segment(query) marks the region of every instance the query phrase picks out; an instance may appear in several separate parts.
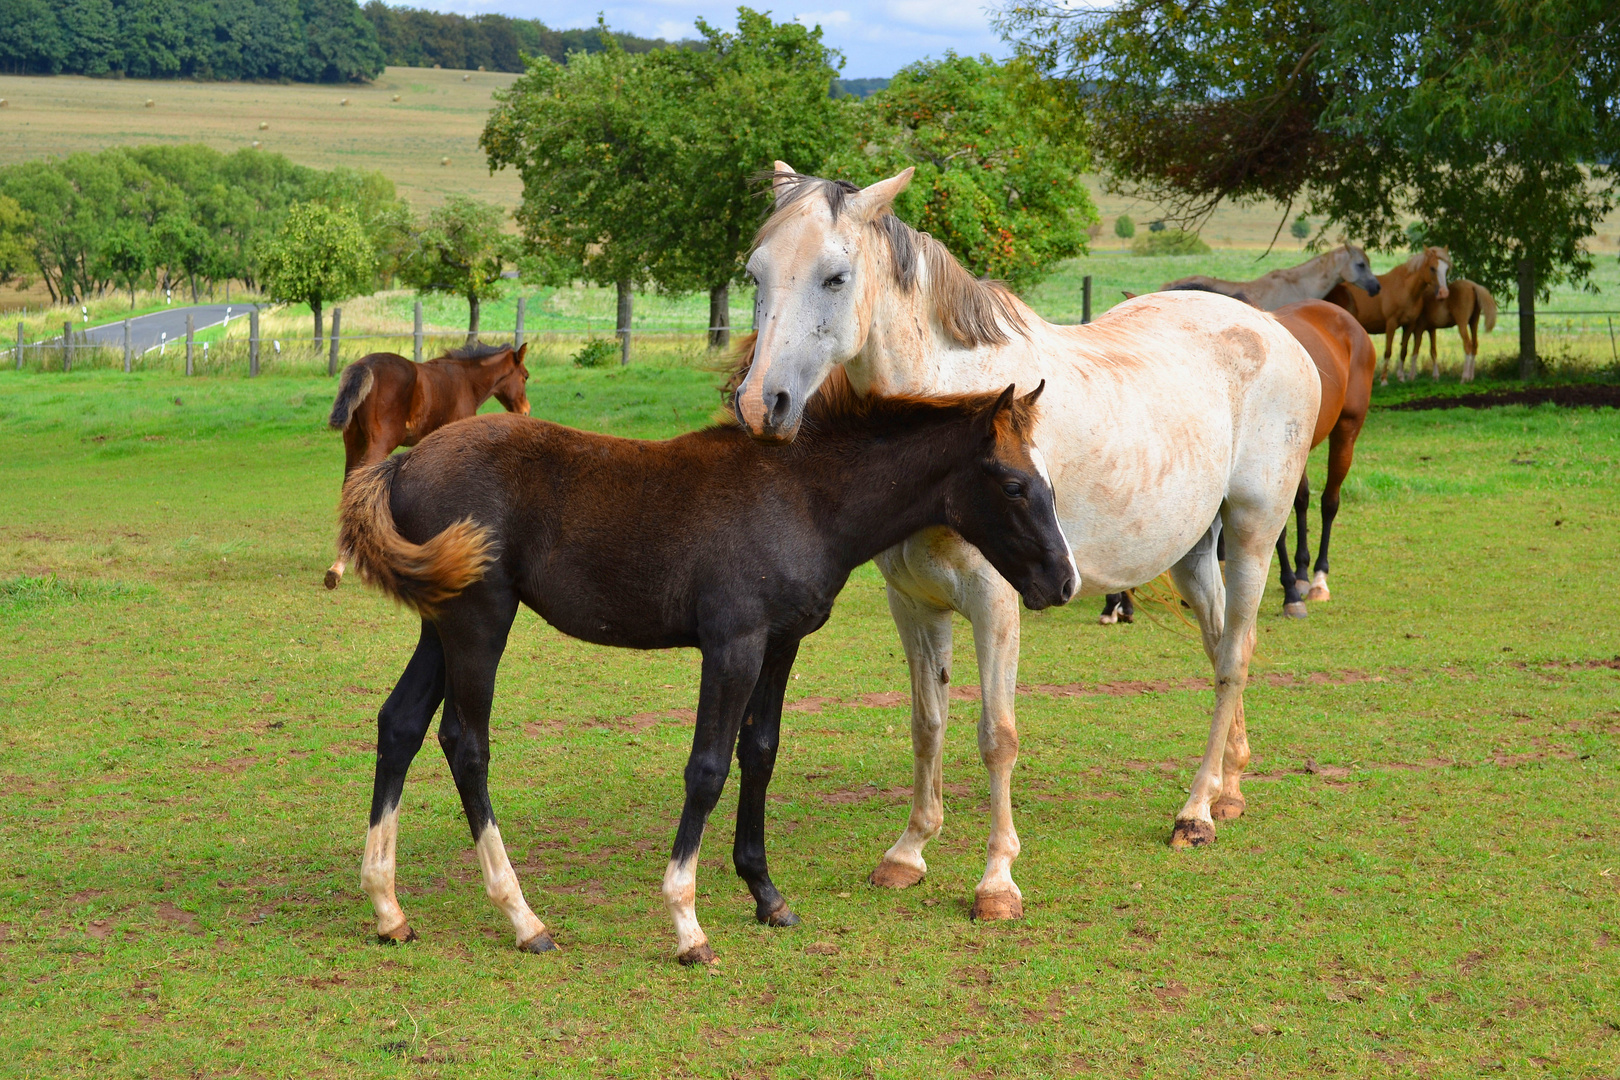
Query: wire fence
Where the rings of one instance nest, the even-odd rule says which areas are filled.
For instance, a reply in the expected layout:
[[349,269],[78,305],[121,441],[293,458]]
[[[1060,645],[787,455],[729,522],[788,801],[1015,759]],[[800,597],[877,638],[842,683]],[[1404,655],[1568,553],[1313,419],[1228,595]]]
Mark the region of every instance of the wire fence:
[[[87,329],[65,324],[60,333],[30,340],[25,321],[17,324],[15,343],[3,351],[17,371],[123,370],[197,374],[244,374],[250,377],[274,371],[335,375],[344,366],[370,353],[390,352],[423,362],[470,343],[468,332],[424,329],[420,302],[415,306],[414,331],[343,331],[341,307],[331,310],[330,331],[318,337],[263,329],[257,307],[210,326],[196,328],[188,317],[185,334],[150,342],[134,331],[132,319]],[[733,327],[663,327],[593,328],[587,319],[583,328],[548,326],[526,333],[524,304],[521,298],[512,330],[480,331],[475,340],[484,344],[530,345],[530,362],[610,362],[614,351],[620,364],[628,364],[634,355],[674,354],[692,360],[715,344],[728,344]],[[610,341],[610,350],[587,350],[587,345]]]

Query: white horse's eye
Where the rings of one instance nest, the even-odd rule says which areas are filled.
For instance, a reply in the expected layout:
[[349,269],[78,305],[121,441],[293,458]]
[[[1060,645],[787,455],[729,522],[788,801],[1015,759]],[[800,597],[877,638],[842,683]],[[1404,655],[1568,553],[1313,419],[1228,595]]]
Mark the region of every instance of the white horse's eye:
[[844,285],[848,282],[850,275],[846,272],[842,272],[828,277],[823,281],[823,287],[829,289],[838,288]]

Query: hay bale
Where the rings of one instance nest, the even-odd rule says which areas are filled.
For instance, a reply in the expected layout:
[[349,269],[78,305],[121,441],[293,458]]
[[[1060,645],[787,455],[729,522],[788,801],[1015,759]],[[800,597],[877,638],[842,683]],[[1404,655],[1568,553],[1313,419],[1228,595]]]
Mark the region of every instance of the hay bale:
[[392,101],[397,102],[401,101],[401,96],[398,94],[394,94],[392,97]]
[[155,102],[152,98],[145,99],[144,108],[152,108],[155,106]]
[[269,126],[267,122],[261,121],[258,125],[258,129],[262,131],[267,130]]
[[449,166],[451,160],[447,157],[442,157],[440,162],[441,166]]
[[340,100],[339,105],[342,106],[347,106],[349,103],[349,99],[345,97]]

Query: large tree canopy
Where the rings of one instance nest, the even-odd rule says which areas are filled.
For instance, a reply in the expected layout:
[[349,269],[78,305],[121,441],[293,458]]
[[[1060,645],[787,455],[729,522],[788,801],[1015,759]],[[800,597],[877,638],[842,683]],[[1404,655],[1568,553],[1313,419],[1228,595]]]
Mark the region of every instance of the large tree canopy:
[[1084,125],[1077,124],[1050,81],[1041,79],[1026,60],[1000,65],[989,59],[947,55],[943,60],[918,62],[901,70],[885,89],[868,98],[857,111],[858,137],[852,148],[837,156],[829,167],[832,173],[864,185],[915,165],[917,174],[893,207],[902,219],[940,240],[973,273],[1003,279],[1020,290],[1040,280],[1056,262],[1084,252],[1088,229],[1098,218],[1081,178],[1089,165]]
[[[1126,0],[1107,8],[1080,8],[1058,0],[1016,0],[1002,15],[1002,29],[1047,70],[1065,77],[1097,126],[1099,148],[1118,187],[1168,203],[1184,223],[1202,219],[1222,200],[1306,202],[1332,226],[1385,249],[1405,245],[1409,220],[1419,218],[1429,242],[1449,244],[1462,272],[1496,289],[1518,287],[1522,311],[1558,281],[1586,279],[1591,265],[1583,243],[1615,201],[1614,156],[1620,152],[1620,11],[1611,0],[1430,0],[1421,4],[1344,4],[1321,0]],[[1522,350],[1533,360],[1533,339],[1522,339]]]

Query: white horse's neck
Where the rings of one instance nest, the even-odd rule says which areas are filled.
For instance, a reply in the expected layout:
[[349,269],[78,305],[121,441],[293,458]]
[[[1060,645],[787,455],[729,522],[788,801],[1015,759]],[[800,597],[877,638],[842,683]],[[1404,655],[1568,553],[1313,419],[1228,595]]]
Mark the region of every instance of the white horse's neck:
[[1324,295],[1343,278],[1343,264],[1348,251],[1342,247],[1315,257],[1295,267],[1279,270],[1273,272],[1277,279],[1286,280],[1303,291],[1318,296]]

